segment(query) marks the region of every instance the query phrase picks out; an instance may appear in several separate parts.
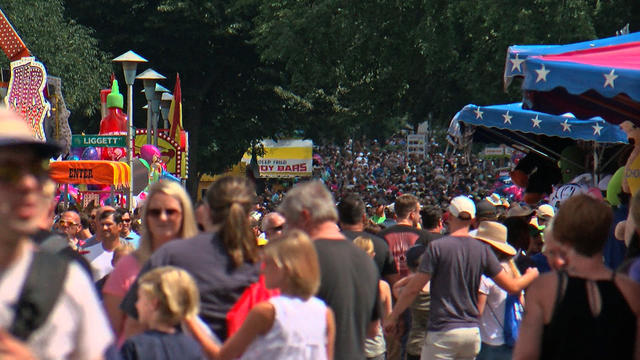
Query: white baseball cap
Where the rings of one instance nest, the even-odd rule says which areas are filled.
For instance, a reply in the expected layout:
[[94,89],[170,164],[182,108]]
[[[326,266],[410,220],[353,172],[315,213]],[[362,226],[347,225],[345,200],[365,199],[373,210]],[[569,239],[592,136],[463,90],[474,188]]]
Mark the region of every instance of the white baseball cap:
[[463,213],[469,214],[471,219],[475,218],[476,212],[476,208],[474,203],[469,197],[465,196],[457,196],[451,200],[449,208],[451,215],[455,217],[459,217]]

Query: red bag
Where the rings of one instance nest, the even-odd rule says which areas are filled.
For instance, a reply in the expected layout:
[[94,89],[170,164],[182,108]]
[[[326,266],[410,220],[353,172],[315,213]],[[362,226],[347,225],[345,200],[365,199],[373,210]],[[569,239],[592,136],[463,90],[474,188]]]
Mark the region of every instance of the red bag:
[[229,338],[239,329],[250,311],[255,305],[272,297],[280,294],[279,289],[270,290],[266,288],[264,275],[260,275],[259,280],[245,289],[241,296],[229,311],[226,316],[227,328],[228,331],[227,336]]

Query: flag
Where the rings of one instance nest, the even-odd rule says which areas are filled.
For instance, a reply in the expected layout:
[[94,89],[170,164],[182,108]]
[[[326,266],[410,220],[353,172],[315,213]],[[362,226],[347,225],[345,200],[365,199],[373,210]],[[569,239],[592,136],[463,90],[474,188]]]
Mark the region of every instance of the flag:
[[170,137],[175,140],[177,144],[181,145],[181,131],[183,130],[182,117],[181,93],[179,73],[176,76],[176,82],[173,94],[173,98],[170,106],[169,115],[170,129],[169,133]]

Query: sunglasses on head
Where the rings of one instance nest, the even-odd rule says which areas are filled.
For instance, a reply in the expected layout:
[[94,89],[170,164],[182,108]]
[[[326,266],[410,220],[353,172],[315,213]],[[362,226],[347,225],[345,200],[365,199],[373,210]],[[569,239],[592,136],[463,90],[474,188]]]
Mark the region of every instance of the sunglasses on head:
[[43,160],[28,164],[9,161],[0,164],[0,183],[11,184],[16,184],[21,180],[24,175],[32,175],[40,182],[47,180],[49,177],[49,164],[48,160]]
[[175,209],[149,209],[147,212],[149,216],[154,217],[159,217],[160,215],[164,213],[167,217],[171,217],[176,215],[180,213],[180,211]]

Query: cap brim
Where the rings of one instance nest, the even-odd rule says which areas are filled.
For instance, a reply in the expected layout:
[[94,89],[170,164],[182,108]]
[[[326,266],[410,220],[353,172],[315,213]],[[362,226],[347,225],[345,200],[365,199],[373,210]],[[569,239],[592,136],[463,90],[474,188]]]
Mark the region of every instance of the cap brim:
[[48,158],[53,157],[59,154],[62,150],[61,146],[55,143],[51,142],[41,142],[34,140],[30,140],[11,138],[0,138],[0,148],[22,148],[33,151],[40,156],[44,158]]

